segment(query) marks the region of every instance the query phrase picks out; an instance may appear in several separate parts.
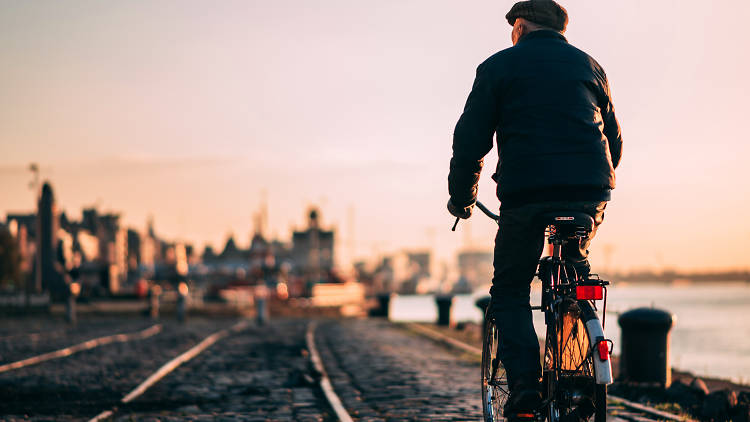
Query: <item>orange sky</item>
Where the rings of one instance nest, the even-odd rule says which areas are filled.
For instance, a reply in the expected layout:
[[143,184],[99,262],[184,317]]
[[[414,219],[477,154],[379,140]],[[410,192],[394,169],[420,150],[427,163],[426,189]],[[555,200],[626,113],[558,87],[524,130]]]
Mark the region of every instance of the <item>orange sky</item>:
[[[491,247],[493,224],[480,217],[451,234],[452,220],[445,210],[447,169],[452,131],[469,90],[476,66],[491,54],[510,45],[510,28],[503,18],[512,1],[382,1],[375,4],[348,0],[300,1],[228,1],[217,4],[193,1],[63,2],[3,2],[0,9],[0,213],[32,208],[27,163],[40,162],[43,177],[53,180],[61,206],[77,217],[82,206],[99,204],[102,209],[121,211],[126,224],[143,227],[149,213],[155,217],[157,229],[167,237],[221,244],[230,231],[246,244],[262,189],[268,190],[271,232],[287,239],[291,224],[302,224],[307,204],[321,204],[325,221],[339,225],[341,259],[348,259],[348,211],[353,209],[355,254],[360,255],[433,245],[440,259],[450,259],[455,248],[464,246]],[[625,145],[616,190],[592,254],[594,267],[604,265],[603,245],[614,248],[609,264],[614,267],[748,268],[745,248],[750,240],[750,188],[744,183],[750,151],[745,117],[750,89],[750,37],[744,28],[750,19],[750,2],[657,1],[561,1],[570,13],[568,40],[593,55],[608,72]],[[490,153],[480,188],[480,200],[497,206],[490,176],[497,158]]]

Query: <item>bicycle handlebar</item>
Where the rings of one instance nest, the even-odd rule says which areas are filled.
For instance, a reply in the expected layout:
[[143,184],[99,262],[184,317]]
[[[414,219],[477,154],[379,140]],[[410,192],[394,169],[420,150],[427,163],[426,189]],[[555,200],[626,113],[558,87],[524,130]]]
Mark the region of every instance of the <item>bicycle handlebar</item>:
[[[490,211],[485,205],[478,201],[477,200],[476,205],[483,213],[496,222],[500,222],[499,221],[500,216]],[[457,217],[456,216],[455,222],[451,230],[455,232],[457,225],[461,218]]]
[[488,209],[485,205],[478,201],[477,200],[476,204],[479,209],[486,215],[497,222],[500,219],[499,215],[495,214]]

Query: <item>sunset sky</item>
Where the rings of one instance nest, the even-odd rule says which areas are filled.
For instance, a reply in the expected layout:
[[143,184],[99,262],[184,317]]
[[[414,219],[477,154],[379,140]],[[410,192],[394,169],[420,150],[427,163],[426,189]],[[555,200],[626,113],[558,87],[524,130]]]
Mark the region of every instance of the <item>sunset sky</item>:
[[[27,165],[38,161],[43,178],[52,181],[60,206],[76,219],[85,205],[122,213],[125,224],[143,229],[150,214],[164,237],[222,246],[230,232],[247,245],[263,189],[268,192],[270,233],[288,240],[291,227],[303,225],[307,205],[320,205],[324,223],[338,226],[339,258],[346,262],[352,254],[346,245],[353,235],[356,257],[405,249],[434,247],[439,258],[452,262],[454,250],[463,247],[491,248],[494,225],[480,214],[450,233],[453,220],[445,209],[452,132],[472,83],[476,66],[491,54],[510,46],[510,27],[503,17],[514,1],[350,0],[184,1],[7,1],[0,3],[0,221],[8,211],[30,211],[35,204]],[[591,252],[594,268],[749,268],[746,249],[750,246],[750,214],[748,109],[750,94],[750,1],[560,1],[570,14],[567,39],[597,59],[607,71],[623,133],[624,151],[614,196]],[[498,207],[490,177],[497,160],[495,150],[488,157],[480,188],[480,201]],[[603,251],[608,244],[613,253],[606,263]]]

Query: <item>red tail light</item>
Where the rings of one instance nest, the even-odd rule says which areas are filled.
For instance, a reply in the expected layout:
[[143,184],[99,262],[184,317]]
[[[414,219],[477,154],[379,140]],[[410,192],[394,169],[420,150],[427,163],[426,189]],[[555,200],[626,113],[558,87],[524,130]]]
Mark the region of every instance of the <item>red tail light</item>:
[[609,344],[607,340],[601,340],[597,345],[600,360],[605,361],[609,360]]
[[576,298],[579,300],[601,300],[603,297],[603,286],[576,286]]

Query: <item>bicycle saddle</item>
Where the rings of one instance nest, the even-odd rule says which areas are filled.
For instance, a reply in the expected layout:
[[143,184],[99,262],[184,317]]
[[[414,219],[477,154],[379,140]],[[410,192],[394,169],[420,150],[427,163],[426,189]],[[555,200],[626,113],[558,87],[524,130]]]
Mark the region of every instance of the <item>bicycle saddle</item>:
[[583,212],[575,211],[567,211],[564,210],[560,211],[547,212],[539,215],[538,219],[540,223],[544,224],[546,226],[553,225],[559,228],[563,226],[575,226],[584,228],[586,231],[591,232],[594,227],[594,220],[590,215]]

